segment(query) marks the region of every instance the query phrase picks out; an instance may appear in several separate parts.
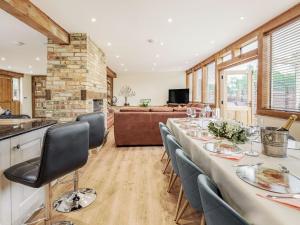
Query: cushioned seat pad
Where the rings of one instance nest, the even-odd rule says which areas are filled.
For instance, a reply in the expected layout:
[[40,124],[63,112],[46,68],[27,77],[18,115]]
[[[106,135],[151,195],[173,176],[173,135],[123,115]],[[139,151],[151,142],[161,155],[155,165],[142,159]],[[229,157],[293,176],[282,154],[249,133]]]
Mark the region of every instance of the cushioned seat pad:
[[15,165],[4,171],[5,176],[10,180],[14,182],[20,183],[26,185],[26,186],[35,187],[35,182],[37,179],[40,163],[40,157],[38,157]]

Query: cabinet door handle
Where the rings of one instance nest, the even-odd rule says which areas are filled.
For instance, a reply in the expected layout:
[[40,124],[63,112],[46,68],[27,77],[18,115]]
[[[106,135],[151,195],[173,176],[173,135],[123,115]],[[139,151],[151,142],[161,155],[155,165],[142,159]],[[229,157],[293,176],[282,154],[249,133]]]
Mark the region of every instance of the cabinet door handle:
[[15,146],[14,145],[13,150],[21,150],[21,148],[19,144]]

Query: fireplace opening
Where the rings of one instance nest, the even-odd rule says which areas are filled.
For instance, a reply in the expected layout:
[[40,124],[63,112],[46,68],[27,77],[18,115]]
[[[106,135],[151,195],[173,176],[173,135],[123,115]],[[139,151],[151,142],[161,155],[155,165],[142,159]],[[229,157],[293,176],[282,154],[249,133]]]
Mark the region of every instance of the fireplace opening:
[[102,112],[103,110],[103,99],[93,99],[93,112]]

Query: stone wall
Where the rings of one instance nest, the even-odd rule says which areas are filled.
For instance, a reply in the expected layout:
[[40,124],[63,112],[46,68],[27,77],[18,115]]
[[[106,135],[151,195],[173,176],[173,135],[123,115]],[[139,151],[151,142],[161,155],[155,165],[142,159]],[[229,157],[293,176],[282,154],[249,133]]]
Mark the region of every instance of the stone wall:
[[33,113],[33,117],[40,117],[44,118],[45,117],[46,101],[46,76],[32,76],[32,90],[33,108],[34,109],[32,113]]
[[[103,98],[105,103],[104,110],[106,113],[106,69],[105,55],[92,41],[85,33],[72,33],[70,36],[70,44],[66,45],[54,44],[50,39],[48,42],[48,56],[46,86],[46,106],[44,110],[46,118],[53,118],[62,121],[69,121],[74,119],[80,114],[92,112],[93,109],[92,98]],[[86,94],[84,99],[82,96],[84,90]]]

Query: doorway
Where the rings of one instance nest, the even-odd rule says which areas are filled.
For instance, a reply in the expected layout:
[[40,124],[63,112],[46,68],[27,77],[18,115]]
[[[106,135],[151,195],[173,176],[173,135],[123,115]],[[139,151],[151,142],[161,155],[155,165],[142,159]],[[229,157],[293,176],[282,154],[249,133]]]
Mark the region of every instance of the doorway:
[[233,120],[238,121],[246,125],[250,125],[253,121],[256,113],[256,101],[257,79],[257,59],[249,62],[228,68],[220,71],[221,79],[221,109],[222,117],[226,120]]

